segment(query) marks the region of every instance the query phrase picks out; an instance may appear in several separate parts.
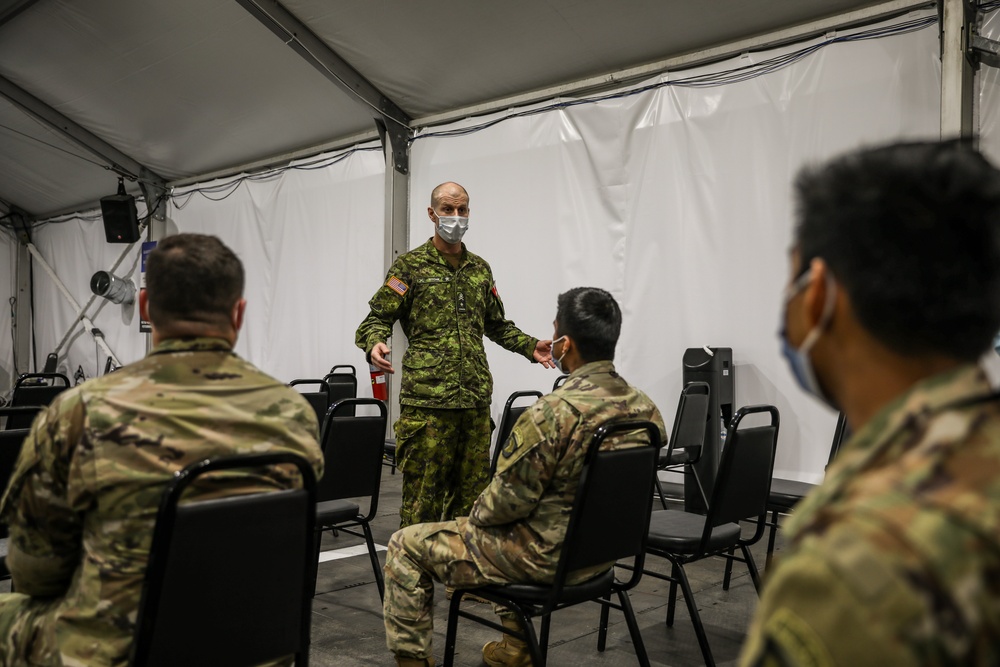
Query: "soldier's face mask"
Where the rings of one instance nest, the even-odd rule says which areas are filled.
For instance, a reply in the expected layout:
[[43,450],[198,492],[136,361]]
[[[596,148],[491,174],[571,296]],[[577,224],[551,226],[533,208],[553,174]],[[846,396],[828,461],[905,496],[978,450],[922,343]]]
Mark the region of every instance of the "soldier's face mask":
[[812,274],[811,269],[800,276],[786,291],[779,335],[782,346],[782,352],[800,388],[833,408],[833,403],[821,388],[814,370],[809,353],[829,324],[833,314],[836,292],[836,285],[829,272],[826,272],[826,301],[819,321],[807,334],[802,344],[796,349],[788,340],[786,327],[788,303],[808,285]]
[[552,360],[557,370],[561,373],[565,372],[563,368],[561,363],[567,352],[564,348],[563,354],[557,358],[555,351],[555,347],[556,343],[563,340],[566,336],[562,336],[552,341],[551,352]]
[[466,216],[442,216],[438,215],[438,232],[443,241],[449,244],[455,244],[460,242],[464,236],[468,228],[468,222],[469,218]]

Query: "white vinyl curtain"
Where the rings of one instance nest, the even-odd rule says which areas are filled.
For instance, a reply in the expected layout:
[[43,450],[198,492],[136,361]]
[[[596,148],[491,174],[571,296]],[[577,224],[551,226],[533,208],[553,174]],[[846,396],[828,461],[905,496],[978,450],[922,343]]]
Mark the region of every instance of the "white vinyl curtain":
[[[683,350],[708,345],[734,349],[737,405],[772,403],[782,412],[776,475],[811,481],[821,478],[836,417],[797,388],[779,353],[778,333],[793,217],[791,182],[799,168],[858,146],[901,138],[935,138],[938,132],[940,79],[937,30],[930,29],[867,41],[832,44],[783,69],[746,81],[708,88],[663,87],[613,99],[543,111],[470,131],[489,117],[470,119],[418,135],[411,149],[410,248],[421,244],[434,232],[426,212],[431,188],[444,180],[460,181],[470,192],[472,213],[466,245],[491,263],[508,316],[532,336],[551,338],[557,294],[577,285],[608,288],[623,306],[624,322],[616,360],[620,373],[655,399],[670,426],[681,386]],[[237,251],[247,268],[247,320],[236,351],[281,380],[319,376],[338,362],[358,365],[362,395],[369,393],[361,352],[353,346],[354,331],[367,310],[367,301],[384,279],[384,159],[379,151],[358,151],[323,169],[288,171],[267,180],[246,181],[221,202],[179,192],[169,212],[173,229],[216,234]],[[123,247],[104,244],[101,222],[46,225],[36,233],[39,248],[82,301],[88,298],[90,274],[111,264]],[[523,389],[548,390],[557,374],[487,343],[495,384],[493,410],[496,419],[509,393]],[[37,340],[41,359],[60,339],[75,314],[36,267]],[[141,357],[146,341],[119,306],[107,305],[95,320],[124,362]],[[81,367],[89,378],[102,363],[89,336],[80,336],[68,351],[68,369]],[[804,48],[799,44],[700,68],[698,72],[722,72]],[[438,132],[471,130],[461,136],[432,136]],[[648,83],[691,76],[690,70]]]
[[[978,77],[980,83],[979,98],[979,126],[980,148],[994,165],[1000,166],[1000,71],[993,67],[984,65],[979,68]],[[994,11],[987,14],[980,29],[980,35],[995,40],[1000,40],[1000,11]]]

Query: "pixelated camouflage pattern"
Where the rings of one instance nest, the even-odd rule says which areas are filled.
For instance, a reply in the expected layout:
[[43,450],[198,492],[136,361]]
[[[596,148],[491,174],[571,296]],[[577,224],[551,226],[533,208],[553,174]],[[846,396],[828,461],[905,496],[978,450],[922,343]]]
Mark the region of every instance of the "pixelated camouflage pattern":
[[473,503],[489,482],[489,448],[493,424],[488,407],[459,410],[444,410],[402,406],[399,418],[395,424],[397,465],[403,473],[400,513],[401,528],[415,523],[445,521],[468,515]]
[[787,524],[788,548],[766,585],[740,661],[744,665],[1000,665],[1000,405],[981,370],[967,366],[922,382],[881,411],[840,451],[823,484],[801,503]]
[[[304,456],[320,476],[324,460],[317,441],[318,426],[314,411],[299,394],[233,354],[226,340],[206,338],[163,341],[143,360],[63,393],[35,420],[0,508],[0,515],[10,526],[8,564],[18,593],[0,596],[0,663],[22,665],[126,665],[156,516],[163,489],[176,471],[203,458],[260,452],[291,452]],[[199,498],[286,488],[300,483],[298,471],[274,468],[220,473],[193,487],[186,497]]]
[[[469,588],[489,583],[546,582],[553,580],[589,441],[595,430],[602,424],[615,419],[648,419],[659,426],[664,445],[666,438],[661,414],[649,398],[618,375],[611,361],[589,363],[574,371],[560,388],[540,399],[519,418],[501,452],[495,477],[474,503],[471,515],[447,522],[414,525],[396,532],[390,541],[385,568],[386,594],[383,606],[388,648],[398,655],[420,659],[431,655],[433,578],[453,587]],[[647,439],[644,433],[615,435],[604,443],[609,449],[636,446]],[[602,567],[573,573],[571,582],[580,582],[610,567],[610,563]]]
[[[386,281],[369,302],[370,311],[356,332],[356,345],[369,355],[375,344],[389,340],[394,321],[399,320],[409,345],[403,357],[400,392],[400,405],[436,408],[460,408],[489,407],[492,398],[493,384],[483,344],[484,335],[509,351],[520,354],[532,361],[537,339],[525,334],[505,317],[503,304],[495,288],[492,272],[488,263],[462,246],[464,256],[456,270],[434,246],[432,239],[424,244],[398,257],[390,269]],[[408,287],[402,295],[387,284],[394,277]]]

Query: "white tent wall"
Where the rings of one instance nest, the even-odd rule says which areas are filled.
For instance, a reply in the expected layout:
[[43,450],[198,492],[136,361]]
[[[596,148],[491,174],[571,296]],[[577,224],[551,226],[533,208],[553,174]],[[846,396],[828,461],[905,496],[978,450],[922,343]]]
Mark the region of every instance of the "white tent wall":
[[[172,231],[216,234],[239,255],[246,269],[247,316],[235,351],[281,380],[322,377],[334,363],[352,363],[361,373],[364,357],[353,344],[354,330],[366,312],[366,302],[357,296],[374,290],[382,278],[383,182],[384,164],[380,149],[356,151],[335,164],[319,169],[292,169],[261,180],[249,180],[205,197],[195,192],[179,190],[169,214]],[[95,271],[109,268],[125,246],[106,244],[101,221],[73,221],[43,226],[36,235],[36,246],[81,304],[90,298],[89,279]],[[48,276],[35,268],[37,312],[48,314],[35,320],[40,359],[56,347],[75,314]],[[100,299],[104,306],[93,321],[106,335],[108,344],[124,364],[144,356],[147,336],[138,332],[138,313]],[[71,375],[80,365],[88,378],[103,372],[104,356],[96,354],[92,337],[79,332],[61,364]],[[138,245],[117,274],[139,282]],[[362,373],[359,393],[371,392]],[[220,185],[222,181],[198,186],[205,189]]]
[[[412,149],[411,246],[422,243],[433,231],[425,211],[430,188],[443,180],[457,180],[469,189],[472,209],[467,245],[490,261],[508,316],[532,335],[550,337],[558,292],[586,284],[608,289],[621,303],[625,320],[616,360],[623,377],[648,392],[671,423],[681,385],[683,350],[708,345],[732,348],[736,367],[736,404],[773,403],[781,410],[782,423],[776,475],[815,481],[822,477],[836,416],[799,390],[780,355],[777,335],[793,220],[791,182],[801,166],[858,146],[904,137],[934,138],[938,132],[940,79],[936,28],[930,27],[913,33],[870,41],[831,45],[788,68],[742,83],[699,89],[667,87],[630,96],[512,119],[464,136],[418,138]],[[525,389],[547,390],[556,376],[489,343],[488,352],[496,383],[493,409],[496,416],[510,392]],[[700,69],[720,72],[802,48],[798,45]],[[459,130],[483,122],[477,118],[434,131]]]
[[[979,93],[979,126],[980,148],[995,165],[1000,165],[1000,69],[989,66],[982,65],[979,71],[980,88]],[[1000,40],[1000,11],[994,11],[986,15],[979,33],[984,37],[995,40]]]

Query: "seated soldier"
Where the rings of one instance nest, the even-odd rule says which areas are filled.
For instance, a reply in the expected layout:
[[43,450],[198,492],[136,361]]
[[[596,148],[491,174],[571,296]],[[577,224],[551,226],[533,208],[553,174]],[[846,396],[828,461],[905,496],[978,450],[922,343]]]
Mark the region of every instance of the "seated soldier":
[[[474,503],[470,516],[444,522],[416,524],[397,531],[390,540],[385,568],[386,588],[384,610],[387,644],[400,665],[433,665],[431,648],[433,588],[434,579],[455,588],[471,588],[488,584],[550,581],[555,573],[588,442],[598,426],[616,419],[646,419],[658,424],[664,444],[662,417],[650,398],[618,376],[612,361],[621,326],[621,310],[611,294],[596,288],[575,288],[558,297],[552,355],[560,369],[571,374],[561,387],[536,402],[517,421],[508,440],[503,443],[495,477]],[[530,656],[524,642],[506,633],[501,641],[487,643],[482,655],[488,665],[530,665]],[[514,616],[501,612],[503,625],[512,630],[520,628]],[[636,446],[626,438],[609,438],[606,447]],[[578,583],[606,569],[575,573],[572,583]]]
[[[163,491],[176,472],[202,459],[258,452],[290,452],[306,457],[320,477],[324,460],[317,441],[318,424],[314,411],[297,392],[262,372],[232,352],[245,310],[243,266],[237,256],[216,237],[181,233],[161,240],[147,260],[147,290],[140,294],[140,313],[152,323],[152,350],[144,359],[64,392],[37,417],[26,440],[0,511],[10,530],[8,565],[17,592],[0,596],[0,665],[127,665],[157,512]],[[214,484],[212,493],[246,493],[285,488],[301,483],[300,475],[277,468],[228,475]],[[196,497],[206,492],[195,485],[185,497]]]

